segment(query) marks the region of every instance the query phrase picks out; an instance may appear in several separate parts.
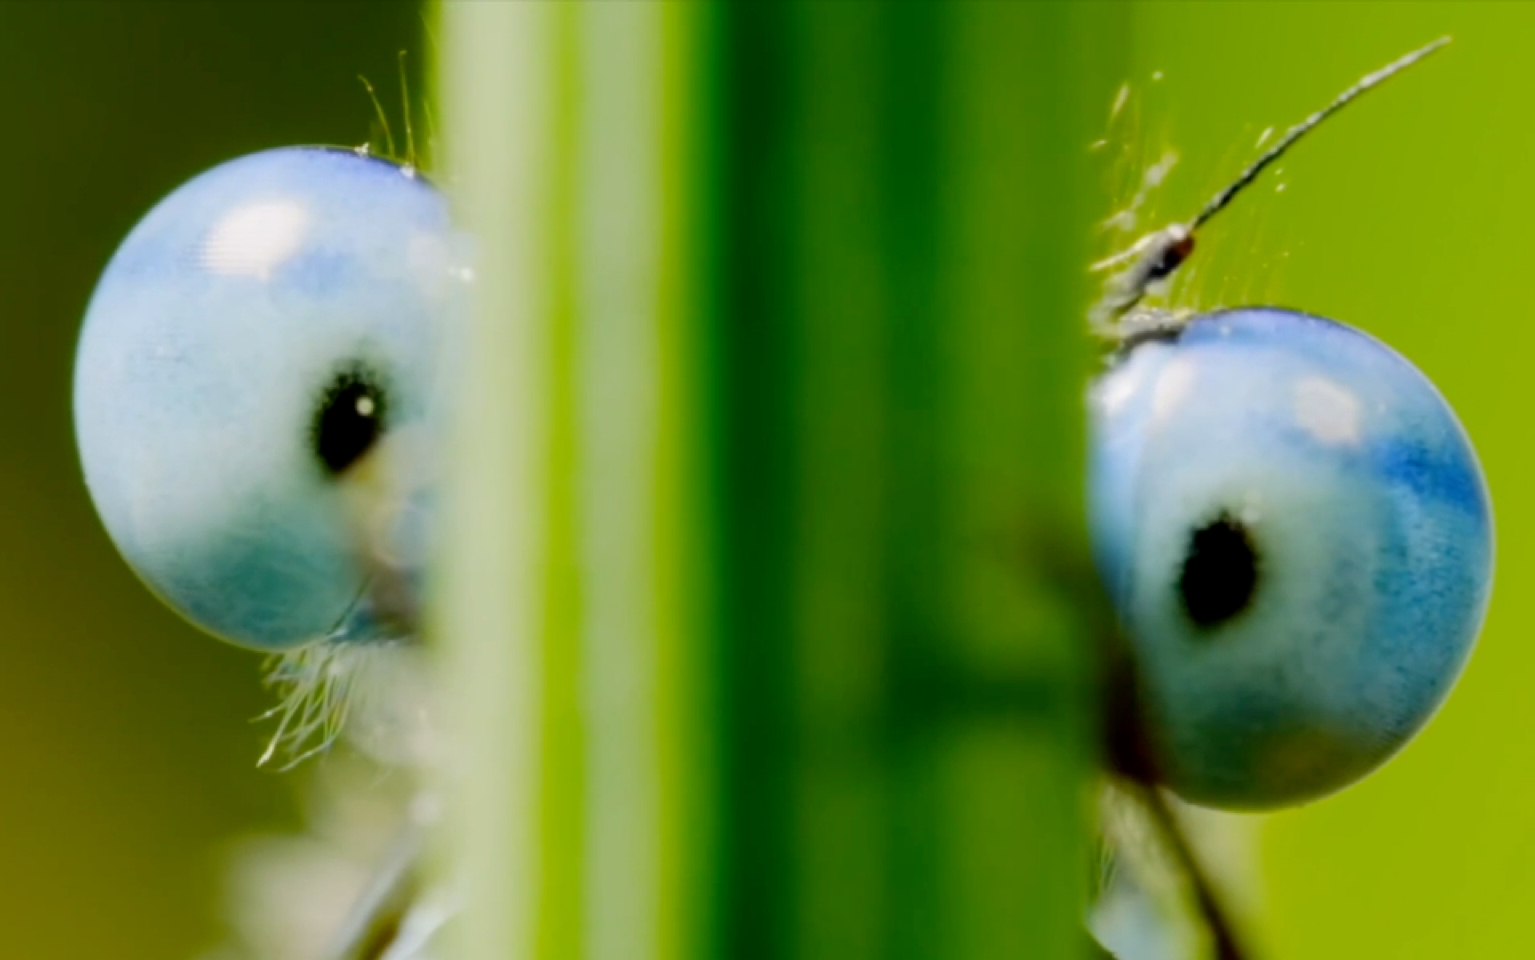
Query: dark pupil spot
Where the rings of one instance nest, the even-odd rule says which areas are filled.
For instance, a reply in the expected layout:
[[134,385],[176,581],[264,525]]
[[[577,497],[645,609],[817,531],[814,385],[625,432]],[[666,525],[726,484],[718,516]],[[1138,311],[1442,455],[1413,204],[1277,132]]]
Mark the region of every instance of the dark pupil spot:
[[1186,612],[1196,626],[1207,629],[1217,627],[1239,614],[1250,605],[1257,585],[1258,557],[1249,532],[1242,522],[1224,512],[1213,521],[1193,532],[1179,582],[1179,588]]
[[374,376],[365,371],[353,370],[338,374],[323,394],[313,425],[313,444],[315,452],[328,472],[334,475],[342,473],[370,449],[384,429],[386,412],[385,395]]

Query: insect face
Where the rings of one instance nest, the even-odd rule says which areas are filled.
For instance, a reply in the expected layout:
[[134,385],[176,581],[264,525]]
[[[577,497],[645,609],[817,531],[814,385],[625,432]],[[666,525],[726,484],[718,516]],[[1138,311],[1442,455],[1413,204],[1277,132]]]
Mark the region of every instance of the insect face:
[[459,334],[466,280],[465,243],[451,226],[443,197],[406,167],[346,150],[299,148],[256,153],[210,170],[170,194],[135,227],[104,272],[89,307],[77,355],[74,416],[85,477],[99,514],[123,556],[153,590],[191,621],[226,640],[263,649],[287,649],[324,637],[367,638],[408,629],[431,507],[431,482],[447,359]]

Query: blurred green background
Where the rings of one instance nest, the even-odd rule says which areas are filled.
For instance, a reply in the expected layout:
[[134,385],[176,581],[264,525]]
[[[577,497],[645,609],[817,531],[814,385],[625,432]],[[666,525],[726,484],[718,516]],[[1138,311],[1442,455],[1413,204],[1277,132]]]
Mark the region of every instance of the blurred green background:
[[[217,938],[215,908],[224,844],[244,831],[296,826],[295,780],[253,769],[265,729],[248,722],[267,705],[255,657],[200,638],[140,588],[99,530],[79,479],[70,426],[69,383],[74,335],[96,275],[125,231],[160,195],[214,162],[264,147],[301,142],[359,143],[369,138],[374,113],[355,76],[366,73],[394,104],[397,50],[410,49],[416,73],[425,57],[421,15],[413,2],[0,3],[0,111],[10,135],[0,158],[0,406],[8,432],[0,478],[0,784],[0,957],[188,957]],[[1340,796],[1262,823],[1264,924],[1273,958],[1492,956],[1506,954],[1529,938],[1522,908],[1535,897],[1535,747],[1525,746],[1535,715],[1535,649],[1524,646],[1522,623],[1534,622],[1535,499],[1524,493],[1535,467],[1521,387],[1535,334],[1527,315],[1535,197],[1528,101],[1535,88],[1535,7],[1515,3],[1303,4],[1125,4],[1134,53],[1123,69],[1136,94],[1138,122],[1117,135],[1153,158],[1165,144],[1184,158],[1154,202],[1163,217],[1184,217],[1249,158],[1259,130],[1290,125],[1365,72],[1444,32],[1456,36],[1449,50],[1367,98],[1313,137],[1204,235],[1193,291],[1206,304],[1264,299],[1332,316],[1383,337],[1429,372],[1456,407],[1480,449],[1494,494],[1500,533],[1499,580],[1487,629],[1466,677],[1430,729],[1382,772]]]

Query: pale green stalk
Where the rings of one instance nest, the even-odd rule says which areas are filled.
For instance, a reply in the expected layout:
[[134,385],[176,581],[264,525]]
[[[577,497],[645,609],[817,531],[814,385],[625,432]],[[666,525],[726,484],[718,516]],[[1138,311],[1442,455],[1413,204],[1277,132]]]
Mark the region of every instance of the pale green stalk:
[[547,188],[553,173],[552,142],[556,10],[541,3],[445,3],[442,8],[440,91],[444,149],[456,206],[479,242],[476,312],[445,498],[448,505],[434,632],[444,639],[448,717],[455,753],[449,757],[447,841],[452,852],[450,873],[463,889],[463,915],[455,927],[455,950],[461,958],[532,957],[541,925],[540,866],[550,838],[540,836],[548,568],[549,449],[552,411],[552,292],[546,252],[551,227]]
[[466,918],[456,943],[462,957],[583,957],[640,960],[696,955],[708,810],[701,797],[709,745],[696,711],[703,679],[696,650],[705,598],[696,529],[707,506],[698,480],[696,274],[690,246],[699,193],[694,158],[699,8],[632,3],[447,3],[441,4],[441,74],[447,185],[480,246],[474,342],[448,495],[450,513],[435,626],[446,653],[454,742],[465,746],[448,779],[450,869],[466,878]]

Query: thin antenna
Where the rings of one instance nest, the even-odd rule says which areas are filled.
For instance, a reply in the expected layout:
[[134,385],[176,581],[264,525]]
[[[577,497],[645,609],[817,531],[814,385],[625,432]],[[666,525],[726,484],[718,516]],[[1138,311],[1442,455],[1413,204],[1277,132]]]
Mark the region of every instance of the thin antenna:
[[1444,36],[1367,75],[1338,95],[1332,102],[1294,126],[1209,201],[1189,223],[1174,223],[1140,237],[1129,248],[1090,266],[1096,272],[1123,266],[1105,280],[1103,292],[1088,314],[1094,333],[1119,341],[1182,326],[1180,317],[1163,310],[1136,309],[1152,286],[1172,275],[1193,252],[1196,231],[1230,204],[1234,198],[1305,135],[1362,94],[1449,44],[1451,37]]
[[1305,135],[1359,96],[1400,72],[1415,64],[1450,43],[1452,38],[1444,36],[1367,75],[1340,94],[1329,104],[1290,128],[1283,137],[1252,163],[1230,184],[1214,196],[1189,224],[1190,231],[1196,230],[1228,205],[1234,197],[1253,182],[1263,170],[1277,160]]
[[417,160],[416,156],[411,115],[412,111],[406,65],[407,51],[402,49],[398,54],[398,69],[403,111],[406,140],[406,152],[405,163],[407,167],[415,168]]
[[385,137],[387,155],[392,159],[395,155],[395,146],[386,114],[371,82],[364,76],[359,73],[358,78],[364,87],[375,109],[376,116]]

